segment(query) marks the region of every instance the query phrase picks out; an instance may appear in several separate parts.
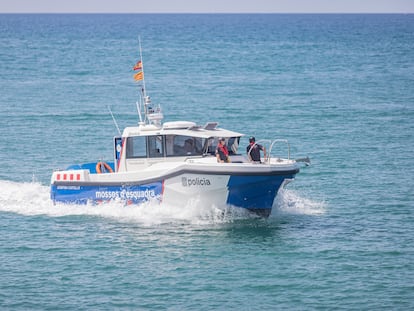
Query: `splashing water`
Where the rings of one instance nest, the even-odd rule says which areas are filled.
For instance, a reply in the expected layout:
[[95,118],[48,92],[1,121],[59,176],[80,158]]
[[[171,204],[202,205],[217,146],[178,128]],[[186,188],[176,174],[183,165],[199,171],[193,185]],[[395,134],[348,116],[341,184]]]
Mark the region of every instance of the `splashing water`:
[[[230,206],[220,207],[213,205],[203,204],[200,199],[196,197],[185,206],[174,206],[163,203],[149,201],[139,205],[130,205],[126,206],[120,202],[113,202],[97,205],[74,205],[60,204],[54,205],[50,198],[49,187],[36,182],[22,183],[7,181],[0,181],[0,211],[17,213],[24,215],[44,215],[56,217],[82,215],[95,216],[109,218],[122,222],[137,222],[144,225],[149,225],[178,222],[202,225],[217,223],[228,223],[242,219],[253,219],[257,217],[246,210]],[[276,218],[278,213],[301,214],[315,215],[324,213],[324,203],[314,202],[290,190],[283,190],[279,192],[273,208],[279,211],[271,213]]]
[[[273,207],[273,211],[278,211],[278,213],[316,215],[324,214],[326,210],[326,203],[322,201],[314,201],[305,197],[303,197],[293,190],[281,189],[277,196]],[[273,215],[278,214],[276,213],[271,213]]]

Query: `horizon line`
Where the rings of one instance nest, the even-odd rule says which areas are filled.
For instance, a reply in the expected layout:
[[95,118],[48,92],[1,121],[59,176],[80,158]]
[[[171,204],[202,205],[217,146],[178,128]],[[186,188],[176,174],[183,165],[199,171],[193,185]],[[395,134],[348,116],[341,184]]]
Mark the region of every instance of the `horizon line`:
[[46,12],[1,12],[0,10],[0,14],[109,14],[128,14],[132,15],[137,14],[158,14],[162,15],[173,14],[189,15],[196,14],[204,14],[208,15],[219,14],[237,14],[241,15],[248,14],[261,14],[265,15],[278,14],[308,14],[306,15],[317,14],[371,14],[414,14],[414,12],[402,12],[398,11],[392,12],[384,12],[366,11],[368,12],[361,11],[351,12],[353,11],[345,12],[334,12],[336,11],[328,12],[259,12],[261,11],[255,12],[178,12],[180,11],[174,12],[104,12],[106,11],[98,12],[90,12],[72,11],[64,12],[66,11]]

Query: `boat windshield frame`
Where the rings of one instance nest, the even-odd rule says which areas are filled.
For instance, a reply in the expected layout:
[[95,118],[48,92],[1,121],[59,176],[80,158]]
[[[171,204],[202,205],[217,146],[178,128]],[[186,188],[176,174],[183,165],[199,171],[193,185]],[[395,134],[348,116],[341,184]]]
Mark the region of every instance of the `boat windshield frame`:
[[[143,159],[148,158],[161,158],[198,156],[215,155],[215,153],[220,137],[214,136],[208,138],[191,135],[184,135],[180,133],[162,133],[164,134],[137,135],[126,137],[125,145],[126,151],[126,160],[139,158]],[[234,136],[232,137],[224,137],[230,154],[231,155],[237,154],[237,152],[241,136]]]

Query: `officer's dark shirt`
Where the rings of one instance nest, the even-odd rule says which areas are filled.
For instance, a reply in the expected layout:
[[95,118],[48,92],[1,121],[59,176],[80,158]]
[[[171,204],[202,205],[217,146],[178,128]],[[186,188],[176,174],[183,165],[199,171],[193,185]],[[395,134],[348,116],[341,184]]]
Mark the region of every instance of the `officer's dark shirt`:
[[250,151],[250,156],[252,160],[252,161],[259,162],[260,162],[261,159],[260,154],[260,150],[263,150],[263,146],[258,144],[253,145],[255,146],[251,145],[247,146],[246,151],[248,155],[250,150],[252,147],[251,153]]

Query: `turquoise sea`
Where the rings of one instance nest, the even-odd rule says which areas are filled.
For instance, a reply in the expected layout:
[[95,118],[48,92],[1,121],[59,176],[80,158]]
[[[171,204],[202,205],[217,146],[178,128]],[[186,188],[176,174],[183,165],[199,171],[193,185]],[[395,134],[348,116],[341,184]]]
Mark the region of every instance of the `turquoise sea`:
[[[414,15],[294,15],[284,14],[149,15],[0,15],[0,126],[2,133],[0,141],[0,310],[382,310],[413,310],[414,303]],[[103,206],[53,206],[49,199],[49,181],[52,171],[76,163],[112,159],[112,138],[118,132],[108,110],[109,105],[121,129],[138,121],[135,105],[139,89],[133,79],[133,66],[139,58],[138,40],[141,36],[147,90],[154,102],[162,105],[166,121],[191,120],[201,124],[216,120],[224,127],[263,139],[284,138],[289,140],[294,158],[309,156],[313,164],[301,170],[295,181],[279,194],[269,219],[250,217],[231,209],[224,215],[214,207],[200,208],[196,201],[190,206],[145,205],[124,207],[114,203]]]

